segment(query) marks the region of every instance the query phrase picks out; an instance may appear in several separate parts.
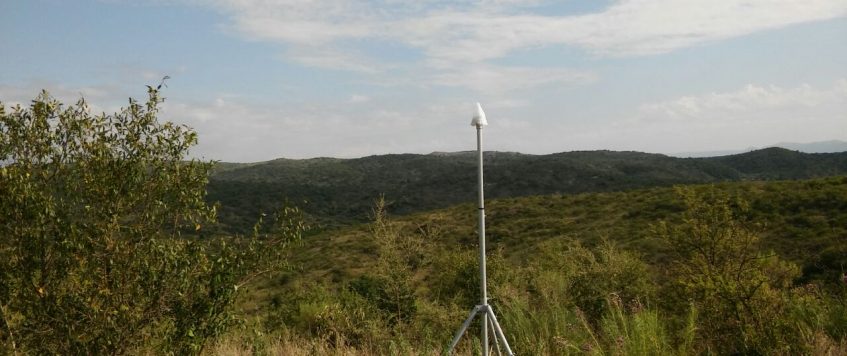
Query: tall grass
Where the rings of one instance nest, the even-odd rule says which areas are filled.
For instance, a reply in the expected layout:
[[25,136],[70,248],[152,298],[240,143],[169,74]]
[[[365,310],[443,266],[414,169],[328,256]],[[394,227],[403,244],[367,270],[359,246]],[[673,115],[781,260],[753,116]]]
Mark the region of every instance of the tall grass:
[[[847,355],[847,287],[840,285],[824,287],[798,284],[790,278],[791,266],[770,255],[763,255],[752,237],[737,249],[738,235],[753,236],[733,219],[735,206],[722,199],[716,208],[707,200],[697,214],[724,212],[717,223],[698,214],[683,221],[669,221],[673,234],[678,246],[656,239],[655,244],[663,247],[666,261],[649,266],[638,253],[619,248],[601,236],[595,244],[564,237],[537,243],[529,261],[504,258],[500,249],[489,252],[490,302],[515,353],[522,355],[680,355],[727,353],[814,355]],[[276,296],[262,324],[264,336],[234,335],[216,345],[211,354],[352,355],[440,355],[479,296],[476,259],[474,248],[448,249],[438,245],[438,229],[417,226],[415,231],[428,231],[418,235],[383,222],[385,229],[375,229],[356,238],[368,239],[367,234],[393,234],[390,239],[358,242],[372,247],[375,262],[360,269],[349,279],[288,285],[287,293]],[[695,252],[711,246],[690,236],[711,236],[720,237],[724,247],[707,256],[717,255],[720,263],[680,249],[680,245]],[[458,355],[479,354],[479,327],[474,324],[459,344]],[[745,275],[753,273],[763,282],[758,286],[734,273],[727,274],[731,266]],[[387,240],[393,248],[383,248]],[[738,229],[725,230],[730,224]]]
[[669,355],[675,352],[665,326],[657,311],[645,309],[638,301],[628,306],[624,306],[621,300],[616,295],[607,299],[610,306],[601,323],[601,329],[605,340],[604,345],[608,353],[618,355]]
[[501,308],[494,310],[502,324],[506,335],[517,354],[534,355],[540,355],[567,354],[573,352],[578,352],[588,339],[579,325],[579,319],[573,311],[559,305],[549,306],[542,312],[537,312],[523,299],[513,299],[508,303],[503,303]]

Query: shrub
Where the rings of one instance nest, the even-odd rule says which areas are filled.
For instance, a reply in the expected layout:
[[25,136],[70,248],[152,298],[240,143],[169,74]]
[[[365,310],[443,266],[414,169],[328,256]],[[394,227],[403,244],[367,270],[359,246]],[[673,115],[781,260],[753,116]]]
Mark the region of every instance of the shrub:
[[44,92],[28,108],[14,107],[8,114],[0,103],[0,250],[0,330],[0,341],[12,350],[41,354],[118,354],[152,346],[179,353],[200,353],[208,339],[221,333],[233,322],[231,307],[242,283],[279,263],[278,247],[300,236],[303,227],[297,209],[284,209],[269,228],[258,229],[251,239],[202,238],[204,227],[214,221],[215,209],[204,202],[206,181],[212,162],[185,161],[187,151],[196,141],[196,134],[187,127],[158,122],[156,115],[162,99],[157,89],[148,87],[148,101],[142,104],[130,99],[129,106],[115,114],[92,115],[83,99],[67,108]]
[[547,246],[551,250],[541,260],[550,261],[536,266],[535,281],[531,289],[541,298],[540,303],[567,303],[577,307],[584,312],[590,321],[597,324],[605,313],[608,306],[607,299],[613,295],[627,303],[639,300],[649,300],[654,292],[653,282],[646,264],[634,253],[622,250],[609,241],[605,240],[595,248],[588,248],[575,241],[567,242],[563,245]]
[[682,223],[675,225],[660,223],[656,228],[657,233],[669,243],[674,257],[671,274],[676,277],[668,292],[674,299],[693,303],[699,311],[703,338],[710,348],[721,353],[796,353],[803,346],[796,338],[796,330],[783,315],[789,305],[785,293],[799,274],[797,266],[782,260],[773,253],[762,253],[758,244],[759,238],[752,224],[746,221],[748,204],[740,199],[734,201],[712,189],[702,193],[680,187],[678,192],[687,206]]

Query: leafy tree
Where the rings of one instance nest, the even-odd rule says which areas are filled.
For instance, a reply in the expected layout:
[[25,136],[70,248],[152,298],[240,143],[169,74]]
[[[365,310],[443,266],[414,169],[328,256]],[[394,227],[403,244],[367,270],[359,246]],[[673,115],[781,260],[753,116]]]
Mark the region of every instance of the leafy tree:
[[592,249],[586,248],[575,242],[559,255],[561,260],[559,270],[569,274],[569,285],[566,292],[576,306],[586,314],[591,321],[599,321],[606,312],[609,306],[608,300],[613,296],[620,302],[627,304],[632,304],[651,299],[653,287],[648,267],[636,254],[618,248],[611,242],[605,239],[602,244]]
[[721,353],[798,353],[797,347],[780,315],[787,307],[784,293],[799,274],[798,266],[782,260],[773,253],[761,253],[759,243],[759,235],[754,231],[754,226],[745,220],[749,208],[746,202],[739,199],[734,201],[714,189],[699,193],[690,188],[679,188],[678,192],[683,199],[687,208],[683,215],[683,223],[676,225],[660,223],[656,230],[669,244],[674,255],[674,262],[670,271],[675,278],[674,283],[670,286],[672,293],[696,307],[702,317],[703,336],[715,350]]
[[241,285],[254,276],[281,263],[278,246],[299,237],[303,227],[297,209],[286,208],[276,215],[270,227],[257,226],[252,238],[228,239],[204,237],[204,227],[214,221],[216,209],[205,204],[205,188],[212,163],[185,159],[188,149],[198,141],[195,133],[186,127],[157,121],[158,106],[163,100],[158,90],[148,86],[148,99],[145,104],[130,99],[128,106],[117,113],[92,115],[84,99],[66,107],[43,91],[28,107],[15,106],[8,112],[0,102],[0,281],[0,341],[9,351],[45,354],[120,354],[153,347],[176,353],[200,353],[207,339],[223,332],[234,320],[230,310]]
[[421,249],[421,241],[413,237],[404,236],[392,225],[387,216],[385,198],[381,197],[376,201],[373,213],[372,234],[377,245],[378,261],[372,277],[366,275],[353,283],[353,288],[376,302],[376,305],[388,315],[388,320],[392,323],[398,323],[408,321],[413,317],[416,311],[414,289],[412,281],[416,262],[420,259]]

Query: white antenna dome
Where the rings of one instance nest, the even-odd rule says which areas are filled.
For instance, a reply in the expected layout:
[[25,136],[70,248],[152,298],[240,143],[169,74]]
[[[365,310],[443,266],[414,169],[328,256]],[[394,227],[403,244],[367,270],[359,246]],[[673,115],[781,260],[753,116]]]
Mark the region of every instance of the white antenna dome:
[[475,126],[480,127],[488,125],[486,118],[486,116],[479,102],[477,102],[476,105],[471,124],[471,126]]

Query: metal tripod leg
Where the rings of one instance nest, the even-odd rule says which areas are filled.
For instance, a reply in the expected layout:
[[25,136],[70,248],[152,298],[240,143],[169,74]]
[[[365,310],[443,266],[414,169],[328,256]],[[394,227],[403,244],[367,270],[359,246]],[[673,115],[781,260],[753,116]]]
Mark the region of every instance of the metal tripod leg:
[[487,306],[487,312],[490,319],[494,327],[495,334],[497,339],[501,340],[506,350],[507,355],[513,356],[514,354],[512,351],[495,315],[492,308],[489,306]]
[[481,312],[488,316],[487,320],[494,334],[494,339],[497,349],[497,354],[500,355],[500,348],[501,342],[508,356],[514,356],[514,355],[495,316],[492,308],[488,305],[476,305],[468,317],[464,322],[461,327],[456,333],[446,354],[447,355],[451,355],[463,335],[467,330],[474,318]]
[[474,318],[483,307],[482,305],[476,305],[472,310],[468,318],[464,322],[459,330],[455,334],[450,346],[448,350],[448,354],[452,354],[452,353],[456,346]]
[[497,338],[492,318],[486,318],[488,322],[493,338],[495,342],[494,341],[495,351],[497,356],[502,356],[501,348]]

